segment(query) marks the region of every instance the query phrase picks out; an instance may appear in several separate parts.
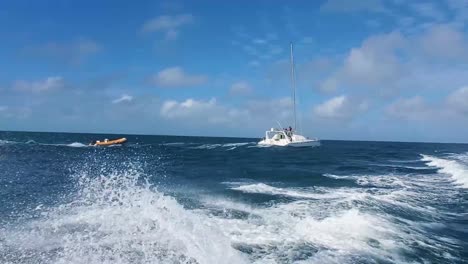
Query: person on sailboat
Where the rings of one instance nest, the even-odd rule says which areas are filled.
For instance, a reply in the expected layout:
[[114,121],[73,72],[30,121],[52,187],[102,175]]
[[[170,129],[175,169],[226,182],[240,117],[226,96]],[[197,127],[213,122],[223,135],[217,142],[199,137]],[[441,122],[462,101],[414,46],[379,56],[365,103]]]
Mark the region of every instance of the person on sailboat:
[[289,140],[290,141],[292,141],[292,132],[291,127],[283,129],[285,130],[285,133],[287,137]]

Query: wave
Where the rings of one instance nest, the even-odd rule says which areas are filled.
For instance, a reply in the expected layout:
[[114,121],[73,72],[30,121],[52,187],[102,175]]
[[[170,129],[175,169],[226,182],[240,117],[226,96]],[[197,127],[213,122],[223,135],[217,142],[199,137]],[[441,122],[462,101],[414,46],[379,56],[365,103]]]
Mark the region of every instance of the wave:
[[75,147],[89,147],[89,145],[81,143],[82,142],[65,143],[61,144],[45,143],[36,142],[35,140],[20,141],[0,140],[0,145],[13,144],[21,144],[32,145],[51,146],[58,146]]
[[371,186],[387,188],[404,187],[409,187],[409,183],[402,178],[406,176],[389,174],[383,175],[341,175],[327,174],[323,174],[323,176],[334,179],[343,180],[352,180],[357,184],[362,186],[371,187]]
[[94,147],[87,144],[84,144],[80,142],[73,142],[73,143],[66,144],[68,143],[61,144],[57,144],[41,143],[34,143],[36,144],[45,146],[49,146],[66,147],[80,148],[87,147]]
[[[402,180],[391,179],[387,180],[382,180],[383,177],[375,177],[371,184],[369,179],[356,179],[359,185],[370,185],[374,186],[379,184],[386,189],[380,189],[350,188],[346,187],[336,188],[321,187],[307,188],[278,188],[262,183],[243,185],[230,189],[241,191],[245,193],[253,193],[289,197],[299,199],[311,199],[326,203],[328,205],[332,204],[346,206],[355,202],[373,204],[379,203],[379,206],[396,206],[402,209],[425,213],[434,212],[431,208],[416,205],[415,197],[418,197],[419,193],[413,191],[413,189],[408,185],[401,183]],[[390,186],[395,187],[405,187],[394,189],[396,188],[389,189]],[[394,184],[394,181],[399,182]]]
[[0,140],[0,145],[13,144],[18,142],[7,140]]
[[427,162],[428,165],[434,167],[439,168],[439,172],[445,174],[450,175],[455,182],[456,183],[464,188],[468,188],[468,167],[460,162],[456,160],[446,159],[422,154],[422,159],[420,160]]
[[[209,219],[213,226],[223,226],[223,231],[233,242],[240,251],[248,252],[253,263],[298,263],[302,260],[308,263],[350,263],[361,262],[356,257],[367,262],[405,262],[401,252],[411,250],[413,243],[419,243],[430,248],[433,241],[427,237],[423,229],[414,222],[408,222],[406,226],[401,224],[390,215],[376,212],[352,203],[345,206],[341,203],[329,203],[325,201],[301,200],[288,203],[280,203],[269,206],[253,207],[230,201],[220,201],[214,198],[214,201],[204,201],[210,206],[217,206],[224,211],[235,210],[241,210],[248,214],[248,217],[236,217],[232,218],[222,215],[218,217],[214,216]],[[370,195],[365,199],[371,199]],[[349,196],[354,195],[352,191]]]
[[185,142],[172,142],[168,143],[163,143],[160,145],[167,146],[180,146],[192,144],[193,143]]
[[[426,230],[437,223],[409,221],[381,210],[382,203],[401,209],[408,204],[412,206],[406,209],[430,215],[432,219],[438,215],[437,210],[427,211],[413,206],[411,193],[398,191],[394,189],[313,187],[307,188],[275,187],[264,183],[224,182],[230,189],[247,193],[260,193],[297,198],[292,201],[269,202],[257,206],[220,197],[202,197],[201,203],[207,205],[196,209],[186,209],[173,197],[168,196],[146,183],[146,176],[138,166],[130,167],[125,170],[99,174],[98,170],[82,171],[75,176],[77,192],[72,201],[52,208],[40,205],[35,208],[41,213],[39,218],[0,228],[0,262],[6,263],[213,263],[322,263],[397,262],[406,263],[405,253],[413,250],[414,245],[430,252],[435,247],[446,252],[454,252],[451,248],[438,244],[438,239],[446,239],[433,234],[429,235]],[[432,262],[423,256],[420,261]],[[457,245],[457,241],[450,241],[449,245]]]
[[90,145],[86,145],[82,143],[78,142],[74,142],[70,144],[67,144],[67,146],[72,147],[87,147]]
[[141,184],[141,171],[131,169],[126,171],[94,176],[84,172],[76,176],[79,190],[72,202],[48,209],[37,208],[42,211],[41,218],[6,228],[0,230],[1,241],[0,246],[0,262],[9,262],[9,257],[14,257],[14,261],[24,263],[191,263],[247,263],[246,256],[232,247],[230,239],[223,234],[219,227],[207,225],[206,217],[185,209],[173,198],[165,195],[147,184]]
[[208,150],[219,148],[229,148],[226,150],[231,150],[235,149],[239,147],[250,145],[256,143],[254,142],[242,142],[238,143],[234,143],[218,144],[203,144],[198,146],[190,147],[193,149],[210,149]]
[[275,187],[262,183],[257,183],[255,184],[251,184],[243,185],[236,187],[232,187],[229,189],[248,193],[252,193],[270,195],[287,197],[301,199],[328,200],[334,200],[346,202],[356,200],[362,200],[372,194],[367,193],[365,189],[360,190],[351,188],[337,188],[332,191],[328,188],[324,187],[296,188],[281,188]]
[[258,183],[254,184],[243,185],[236,187],[231,187],[232,190],[240,191],[246,193],[252,193],[272,195],[284,196],[296,198],[304,198],[319,199],[320,195],[314,194],[315,193],[306,192],[289,188],[290,189],[279,188],[275,187],[262,183]]
[[357,176],[349,175],[338,175],[326,173],[324,174],[323,175],[323,176],[334,179],[339,179],[354,180],[358,177]]
[[[306,188],[276,187],[264,183],[240,182],[225,182],[229,189],[247,193],[253,193],[296,198],[292,201],[280,199],[253,206],[229,200],[221,202],[219,198],[203,201],[209,206],[205,214],[212,215],[216,226],[224,226],[223,231],[230,236],[241,251],[248,252],[250,257],[259,262],[312,263],[338,263],[385,262],[407,263],[405,254],[416,249],[431,250],[435,248],[442,249],[447,253],[445,258],[457,261],[459,241],[433,231],[443,226],[441,218],[447,213],[436,208],[428,200],[438,203],[446,203],[448,199],[457,199],[458,193],[450,182],[443,178],[432,175],[356,175],[342,176],[326,174],[329,178],[352,180],[361,185],[357,187],[310,187]],[[213,214],[209,209],[217,206],[225,213]],[[421,257],[420,261],[431,262],[432,256],[427,258]],[[295,259],[300,255],[304,259]],[[443,244],[439,241],[450,241]],[[241,210],[244,214],[236,213]]]
[[429,170],[433,169],[433,168],[425,166],[409,166],[405,165],[389,164],[372,164],[372,166],[385,167],[400,169],[400,168],[402,169],[419,170]]

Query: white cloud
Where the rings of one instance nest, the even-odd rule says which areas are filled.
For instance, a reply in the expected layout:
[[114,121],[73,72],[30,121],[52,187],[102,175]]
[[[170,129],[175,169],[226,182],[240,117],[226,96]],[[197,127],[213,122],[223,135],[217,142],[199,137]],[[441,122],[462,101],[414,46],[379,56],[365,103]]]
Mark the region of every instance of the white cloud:
[[268,33],[266,37],[267,39],[271,41],[276,40],[278,39],[278,35],[275,33]]
[[403,120],[420,121],[430,120],[437,123],[449,121],[462,122],[467,122],[465,121],[461,121],[460,117],[468,118],[468,85],[451,92],[444,100],[436,102],[429,103],[421,96],[416,96],[408,98],[401,98],[390,104],[386,108],[386,114],[394,118]]
[[319,89],[323,92],[332,92],[336,91],[339,84],[339,81],[335,78],[330,78],[325,80],[319,85]]
[[133,100],[133,96],[127,95],[128,94],[124,94],[122,95],[118,98],[113,100],[112,103],[115,104],[126,102],[131,102]]
[[397,17],[397,22],[400,27],[404,28],[408,28],[412,27],[415,22],[415,18],[414,17],[410,17],[402,16],[398,18]]
[[65,85],[64,81],[62,77],[57,76],[55,77],[49,77],[43,80],[37,81],[31,81],[19,80],[14,83],[13,88],[14,90],[22,92],[26,92],[39,93],[58,90],[63,89]]
[[412,5],[411,3],[411,8],[421,16],[426,17],[431,19],[440,20],[444,19],[444,14],[440,11],[440,7],[436,7],[434,3],[413,3]]
[[398,32],[392,32],[392,33],[373,36],[365,40],[361,46],[357,48],[352,48],[343,61],[343,65],[330,76],[321,82],[320,89],[327,92],[336,90],[344,85],[349,86],[356,86],[376,89],[377,90],[383,90],[397,81],[401,73],[401,66],[397,52],[406,46],[406,39]]
[[193,15],[189,14],[182,14],[180,15],[165,15],[154,18],[150,20],[146,21],[142,27],[141,31],[145,33],[160,32],[165,34],[166,40],[173,40],[177,38],[181,27],[189,24],[193,23],[194,19]]
[[31,116],[32,112],[31,108],[27,107],[14,107],[0,106],[0,115],[6,118],[23,119],[25,119]]
[[275,121],[287,122],[291,122],[293,115],[292,110],[293,103],[291,97],[283,97],[281,98],[270,99],[262,100],[255,100],[249,101],[241,108],[246,110],[249,118],[255,120],[255,123],[260,124],[262,127],[264,123],[270,125],[272,124],[276,125]]
[[468,22],[468,1],[464,0],[448,0],[447,3],[454,13],[454,21],[458,26],[463,27],[465,26],[466,22],[467,20]]
[[425,101],[423,97],[419,96],[403,99],[399,99],[387,106],[386,110],[386,114],[392,117],[405,120],[423,120],[428,118],[431,116],[431,112],[430,108]]
[[253,90],[251,86],[248,82],[244,81],[240,81],[235,83],[230,87],[229,93],[232,95],[239,95],[243,96],[251,94]]
[[376,85],[394,78],[398,73],[398,59],[394,52],[398,48],[402,46],[404,41],[402,37],[398,32],[372,37],[365,41],[361,47],[352,49],[345,61],[343,70],[345,75],[348,80],[358,84]]
[[277,99],[249,101],[238,107],[231,107],[222,104],[214,98],[207,100],[199,100],[191,98],[182,101],[172,100],[164,101],[160,109],[160,114],[164,119],[173,120],[183,120],[185,125],[196,125],[198,126],[208,124],[223,124],[229,127],[237,127],[246,125],[250,128],[256,127],[263,130],[266,126],[276,125],[275,121],[281,121],[290,122],[292,118],[292,103],[290,98],[285,97]]
[[212,124],[217,124],[222,123],[233,124],[233,120],[238,118],[242,120],[241,116],[245,115],[245,112],[235,109],[228,108],[219,104],[215,98],[206,101],[193,99],[190,98],[183,101],[170,100],[163,102],[160,111],[161,116],[166,119],[182,119],[188,123],[194,123],[203,124],[207,123]]
[[75,47],[78,52],[81,56],[86,55],[92,54],[96,53],[101,50],[101,48],[95,41],[87,39],[80,39],[75,43]]
[[365,102],[360,102],[356,100],[350,100],[345,94],[340,96],[334,97],[314,107],[313,111],[315,115],[322,118],[339,119],[345,119],[353,117],[354,115],[358,113],[366,110],[368,106]]
[[314,39],[312,37],[308,36],[305,37],[304,36],[300,42],[303,44],[310,44],[314,43]]
[[268,100],[256,100],[247,102],[246,108],[252,116],[260,117],[264,118],[275,119],[275,120],[268,120],[274,122],[277,119],[284,119],[292,117],[292,109],[293,103],[290,97],[283,97],[283,98]]
[[375,19],[369,19],[365,21],[365,24],[371,28],[377,28],[381,26],[381,22]]
[[195,86],[203,84],[209,79],[203,75],[192,75],[188,74],[180,67],[171,67],[163,70],[159,72],[151,77],[151,83],[157,86],[164,87],[182,87]]
[[250,55],[254,56],[258,56],[259,54],[259,53],[255,47],[248,45],[244,45],[243,48],[244,51]]
[[282,48],[278,46],[270,46],[269,54],[270,53],[272,55],[277,55],[282,53],[283,52],[283,48]]
[[421,38],[419,42],[423,50],[427,55],[442,59],[451,59],[466,58],[468,53],[467,54],[466,48],[468,44],[463,33],[448,25],[437,25],[428,29],[425,33]]
[[[464,47],[468,46],[464,33],[449,25],[433,25],[422,32],[415,34],[405,35],[397,31],[386,34],[381,34],[369,37],[358,47],[351,48],[340,66],[331,74],[322,80],[320,88],[324,91],[331,91],[343,89],[358,89],[382,96],[393,96],[399,94],[399,91],[406,89],[426,89],[440,83],[437,79],[450,81],[443,87],[453,87],[453,85],[460,85],[460,79],[466,79],[466,74],[459,73],[464,69],[462,64],[468,60],[468,52]],[[449,64],[442,67],[438,64],[434,64],[434,60]]]
[[386,12],[386,9],[383,4],[382,0],[361,0],[357,1],[343,0],[328,0],[319,8],[323,11],[330,12],[360,12],[364,11],[371,12]]
[[98,43],[93,40],[84,38],[80,38],[71,42],[64,43],[54,42],[50,42],[44,45],[36,47],[30,47],[25,49],[26,54],[31,54],[38,57],[46,57],[55,60],[57,60],[74,65],[78,65],[82,63],[91,56],[97,53],[103,49]]
[[260,66],[260,62],[257,60],[253,60],[249,62],[248,65],[252,67],[256,67]]
[[447,97],[446,101],[449,107],[450,108],[462,114],[464,114],[468,116],[468,86],[464,86],[466,87],[462,87],[457,90],[453,92]]
[[267,40],[258,38],[256,39],[255,40],[254,38],[253,43],[259,45],[266,44],[267,42]]
[[184,101],[180,102],[173,100],[169,100],[164,102],[161,108],[161,115],[166,118],[172,119],[175,118],[186,117],[192,115],[199,114],[195,112],[203,112],[208,111],[216,107],[216,99],[212,98],[211,100],[205,101],[200,100],[200,101],[193,99],[187,99]]

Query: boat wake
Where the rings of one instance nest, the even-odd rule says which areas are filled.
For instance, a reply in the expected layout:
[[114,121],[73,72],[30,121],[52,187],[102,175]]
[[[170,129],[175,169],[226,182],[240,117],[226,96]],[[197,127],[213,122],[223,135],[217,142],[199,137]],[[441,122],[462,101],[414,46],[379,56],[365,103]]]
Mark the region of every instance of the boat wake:
[[[271,204],[264,204],[254,207],[221,198],[205,199],[207,214],[216,215],[210,219],[218,226],[224,226],[223,230],[232,240],[236,248],[248,253],[253,263],[294,263],[303,261],[307,263],[412,262],[407,257],[413,250],[414,244],[419,244],[425,251],[435,247],[442,247],[447,253],[447,258],[452,259],[457,252],[457,247],[450,248],[443,245],[442,241],[448,241],[456,246],[458,241],[439,235],[428,236],[428,227],[439,226],[434,221],[440,212],[429,206],[424,205],[425,199],[452,195],[446,189],[436,192],[429,190],[425,197],[419,186],[413,186],[408,183],[400,185],[381,184],[381,188],[329,188],[325,187],[305,188],[289,188],[274,187],[265,183],[247,184],[237,183],[241,185],[229,189],[245,193],[252,193],[295,198],[289,202],[284,201]],[[411,220],[403,216],[411,215]],[[376,178],[376,184],[381,181]]]
[[12,145],[16,144],[27,145],[32,145],[51,146],[57,146],[76,147],[89,147],[89,145],[78,142],[69,143],[57,144],[47,143],[43,143],[37,142],[33,140],[28,140],[24,142],[18,141],[4,140],[0,140],[0,146],[3,145]]
[[35,220],[27,221],[1,229],[0,263],[248,263],[242,253],[231,247],[231,242],[217,227],[206,224],[206,217],[185,209],[174,199],[159,192],[148,184],[141,184],[141,172],[132,169],[125,172],[115,172],[105,175],[94,176],[84,173],[77,175],[79,191],[72,202],[52,208],[37,207],[41,212],[42,218]]
[[465,159],[468,155],[457,155],[451,159],[441,158],[428,155],[423,155],[421,160],[427,162],[427,165],[434,167],[439,168],[439,172],[448,175],[460,186],[464,188],[468,188],[468,164],[464,164],[461,160]]
[[287,188],[287,189],[275,187],[262,183],[258,183],[254,184],[243,185],[236,187],[230,188],[233,190],[240,191],[246,193],[254,193],[261,194],[282,196],[294,198],[322,199],[325,198],[337,198],[341,195],[321,191],[321,188]]
[[[117,170],[114,162],[108,169],[105,162],[97,162],[94,156],[67,176],[76,184],[73,193],[56,206],[33,204],[30,214],[0,227],[0,263],[217,263],[453,263],[463,261],[460,251],[464,244],[446,232],[447,225],[464,216],[443,205],[456,203],[460,198],[461,189],[453,186],[465,187],[460,179],[467,172],[462,156],[442,158],[425,155],[422,160],[430,166],[436,166],[440,173],[417,174],[349,175],[324,174],[323,185],[306,187],[295,187],[288,184],[236,178],[220,179],[222,190],[228,190],[226,196],[221,192],[190,196],[177,199],[165,194],[148,182],[158,175],[146,175],[142,167],[147,161],[125,163]],[[235,144],[216,146],[221,149],[244,146]]]
[[188,149],[209,150],[218,149],[233,150],[240,147],[253,145],[257,143],[255,142],[243,142],[235,143],[213,144],[204,144],[198,143],[178,142],[173,142],[169,143],[165,143],[161,144],[161,145],[169,147],[188,148]]
[[[371,175],[344,175],[324,174],[324,176],[337,181],[352,181],[351,187],[285,187],[248,180],[244,182],[227,182],[228,189],[246,194],[259,194],[293,199],[277,199],[281,202],[262,204],[256,207],[250,207],[231,201],[222,201],[221,198],[205,201],[208,209],[223,208],[223,212],[214,219],[218,225],[225,226],[225,232],[231,236],[240,250],[246,252],[260,263],[293,262],[320,263],[425,262],[424,257],[418,258],[407,257],[414,254],[415,244],[421,250],[430,252],[434,248],[442,249],[445,253],[439,260],[443,262],[456,262],[460,260],[459,250],[462,242],[437,230],[444,230],[446,221],[458,221],[467,216],[437,209],[460,200],[460,191],[453,186],[465,186],[462,178],[468,171],[461,161],[463,157],[457,156],[454,161],[425,155],[422,160],[427,161],[429,166],[437,166],[442,174],[426,173]],[[238,211],[245,212],[248,216],[243,215]]]

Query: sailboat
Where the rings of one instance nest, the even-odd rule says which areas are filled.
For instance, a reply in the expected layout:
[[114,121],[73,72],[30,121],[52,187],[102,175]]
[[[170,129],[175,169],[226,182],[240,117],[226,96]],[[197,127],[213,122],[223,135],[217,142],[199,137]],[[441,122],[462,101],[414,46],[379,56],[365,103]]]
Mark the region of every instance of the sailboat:
[[317,138],[311,139],[302,135],[297,132],[296,103],[296,87],[295,72],[293,52],[293,45],[291,42],[290,49],[291,73],[291,83],[293,95],[292,94],[293,100],[294,128],[290,127],[285,129],[281,128],[281,123],[279,128],[272,128],[265,132],[265,137],[257,144],[264,146],[280,146],[303,147],[310,147],[319,146],[320,142]]

